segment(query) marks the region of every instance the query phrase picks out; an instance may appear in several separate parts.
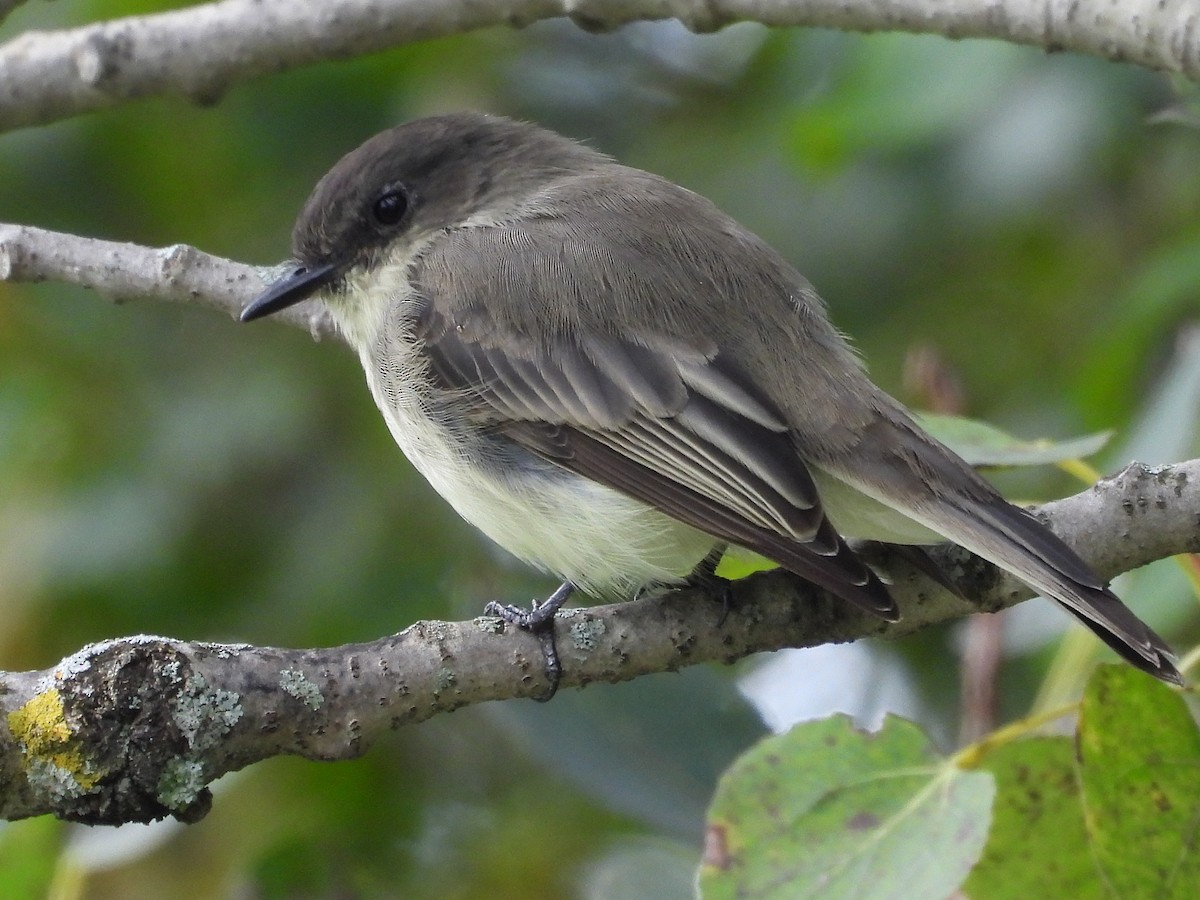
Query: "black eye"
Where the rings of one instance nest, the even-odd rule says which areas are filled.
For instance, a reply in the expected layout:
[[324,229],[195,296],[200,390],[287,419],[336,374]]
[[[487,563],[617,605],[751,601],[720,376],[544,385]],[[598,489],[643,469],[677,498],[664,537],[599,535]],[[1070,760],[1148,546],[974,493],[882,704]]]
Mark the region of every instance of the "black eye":
[[376,202],[373,208],[373,214],[377,222],[385,226],[394,226],[400,222],[408,208],[408,201],[403,191],[396,189],[391,189],[382,195]]

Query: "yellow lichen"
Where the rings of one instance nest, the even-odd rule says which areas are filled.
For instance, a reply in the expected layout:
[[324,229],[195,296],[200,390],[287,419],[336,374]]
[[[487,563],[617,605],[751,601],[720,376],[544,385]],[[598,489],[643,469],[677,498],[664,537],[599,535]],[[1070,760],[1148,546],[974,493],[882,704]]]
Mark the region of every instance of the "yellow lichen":
[[29,755],[43,755],[53,747],[68,742],[71,736],[70,729],[64,719],[64,709],[58,689],[50,689],[35,696],[21,707],[8,715],[8,726],[13,735],[19,739]]
[[80,747],[75,744],[70,727],[66,721],[62,699],[58,690],[52,688],[38,694],[22,706],[7,716],[7,723],[11,732],[24,748],[24,761],[27,768],[43,768],[47,763],[66,773],[85,792],[100,782],[100,774],[91,770]]

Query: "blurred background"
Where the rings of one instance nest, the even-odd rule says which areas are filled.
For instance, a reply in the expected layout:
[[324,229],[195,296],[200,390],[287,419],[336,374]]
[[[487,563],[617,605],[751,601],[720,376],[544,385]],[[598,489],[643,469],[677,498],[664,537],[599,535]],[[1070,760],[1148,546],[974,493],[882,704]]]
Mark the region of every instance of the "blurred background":
[[[1197,456],[1200,397],[1200,135],[1194,86],[1128,66],[988,42],[739,26],[697,37],[674,23],[642,24],[601,36],[554,21],[519,30],[491,30],[239,85],[208,109],[161,99],[0,136],[0,220],[158,246],[183,242],[248,263],[275,264],[287,256],[291,223],[313,184],[336,159],[376,131],[412,117],[470,107],[535,120],[704,194],[770,241],[815,283],[883,386],[913,406],[950,408],[1032,439],[1115,430],[1095,466],[1111,472],[1133,458],[1158,464]],[[0,284],[0,668],[44,668],[90,641],[141,632],[299,647],[378,638],[423,617],[468,618],[492,598],[522,601],[552,589],[460,522],[401,458],[370,399],[356,359],[342,346],[275,323],[241,326],[220,314],[147,302],[117,307],[80,289]],[[953,749],[972,715],[991,727],[1071,689],[1099,651],[1046,602],[1032,602],[982,628],[1002,645],[994,710],[963,703],[962,660],[971,668],[972,625],[929,631],[902,642],[794,652],[562,694],[550,705],[516,702],[469,709],[394,733],[355,763],[272,760],[220,781],[213,812],[199,825],[87,829],[43,819],[0,826],[0,895],[115,897],[683,898],[690,895],[707,803],[720,770],[761,734],[841,710],[870,727],[888,710],[917,719],[943,749]],[[1195,636],[1195,607],[1180,569],[1167,562],[1117,583],[1135,608],[1186,652]],[[2,41],[31,28],[63,27],[167,6],[152,0],[23,5],[0,28]],[[1001,476],[1009,495],[1035,501],[1079,490],[1081,482],[1048,467]]]

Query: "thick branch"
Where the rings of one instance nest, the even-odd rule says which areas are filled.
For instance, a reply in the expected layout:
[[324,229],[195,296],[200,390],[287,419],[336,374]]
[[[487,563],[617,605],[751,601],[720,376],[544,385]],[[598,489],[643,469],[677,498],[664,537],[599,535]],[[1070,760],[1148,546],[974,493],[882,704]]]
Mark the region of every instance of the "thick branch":
[[683,0],[331,0],[303,3],[292,0],[224,0],[179,11],[126,18],[63,31],[26,33],[0,48],[0,130],[44,123],[151,95],[180,94],[200,102],[213,102],[232,85],[259,76],[325,60],[347,58],[429,39],[498,25],[519,26],[543,19],[568,16],[588,30],[610,30],[633,20],[677,18],[693,31],[708,32],[741,20],[776,26],[828,27],[868,32],[885,30],[940,34],[951,38],[988,37],[1056,50],[1072,50],[1200,78],[1200,10],[1189,0],[1009,0],[999,4],[991,0]]
[[[482,618],[459,623],[423,622],[373,643],[318,650],[289,650],[194,643],[142,636],[89,647],[46,671],[0,675],[0,817],[11,819],[48,813],[89,823],[143,821],[170,814],[189,821],[204,815],[211,799],[205,786],[221,774],[284,752],[327,761],[359,755],[386,730],[484,700],[538,696],[546,689],[538,643],[526,633],[506,629],[499,620]],[[849,641],[866,636],[895,637],[984,608],[992,611],[1026,599],[1030,592],[1009,577],[955,547],[937,548],[938,560],[973,602],[967,603],[895,560],[879,557],[895,574],[894,592],[904,618],[890,627],[781,572],[764,573],[733,584],[733,613],[725,620],[720,598],[690,590],[624,603],[567,612],[556,623],[565,687],[619,681],[706,661],[730,662],[757,651]],[[1107,577],[1174,553],[1200,551],[1200,460],[1154,470],[1135,465],[1084,493],[1042,508],[1049,523]]]

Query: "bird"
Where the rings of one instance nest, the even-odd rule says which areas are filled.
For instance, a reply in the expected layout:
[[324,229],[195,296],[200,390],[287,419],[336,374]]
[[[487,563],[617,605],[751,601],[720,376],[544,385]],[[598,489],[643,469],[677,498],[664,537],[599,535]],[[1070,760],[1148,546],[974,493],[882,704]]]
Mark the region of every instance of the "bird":
[[648,586],[672,586],[710,575],[727,547],[751,550],[872,616],[895,622],[900,612],[883,579],[854,552],[855,539],[918,546],[950,541],[982,557],[1068,610],[1130,664],[1169,684],[1183,683],[1167,643],[1138,618],[1070,547],[1024,509],[1012,504],[960,457],[918,426],[908,411],[869,379],[863,361],[835,326],[814,287],[769,245],[697,193],[534,124],[474,111],[416,119],[379,133],[345,156],[317,183],[294,224],[291,269],[243,309],[242,321],[256,320],[303,300],[318,300],[361,361],[369,388],[398,446],[432,486],[463,518],[511,553],[562,580],[553,596],[529,609],[491,603],[488,610],[541,633],[554,690],[560,670],[553,648],[552,617],[575,589],[605,599],[626,599]]

